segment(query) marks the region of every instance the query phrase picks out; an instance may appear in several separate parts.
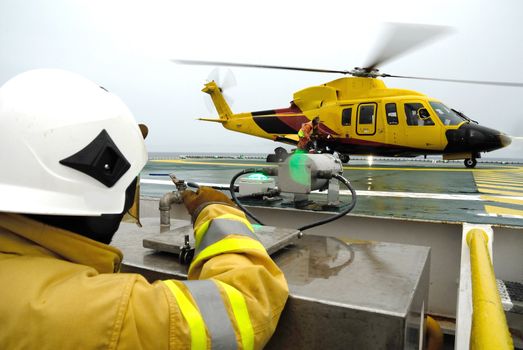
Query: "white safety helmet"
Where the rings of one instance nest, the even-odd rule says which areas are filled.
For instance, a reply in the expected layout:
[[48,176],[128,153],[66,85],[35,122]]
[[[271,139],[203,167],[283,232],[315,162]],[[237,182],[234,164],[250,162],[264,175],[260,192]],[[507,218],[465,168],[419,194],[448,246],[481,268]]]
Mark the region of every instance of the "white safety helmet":
[[98,85],[76,74],[56,69],[40,69],[26,72],[11,79],[0,88],[0,211],[33,214],[96,216],[103,214],[121,213],[124,207],[126,189],[137,176],[147,161],[147,154],[142,134],[130,111],[121,100]]

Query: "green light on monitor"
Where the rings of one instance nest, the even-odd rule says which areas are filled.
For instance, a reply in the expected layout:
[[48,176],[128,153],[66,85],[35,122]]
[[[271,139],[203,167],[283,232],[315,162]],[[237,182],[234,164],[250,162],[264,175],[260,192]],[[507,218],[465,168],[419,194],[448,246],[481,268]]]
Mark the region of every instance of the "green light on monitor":
[[265,180],[269,179],[269,177],[261,173],[254,173],[247,176],[247,179],[252,180]]

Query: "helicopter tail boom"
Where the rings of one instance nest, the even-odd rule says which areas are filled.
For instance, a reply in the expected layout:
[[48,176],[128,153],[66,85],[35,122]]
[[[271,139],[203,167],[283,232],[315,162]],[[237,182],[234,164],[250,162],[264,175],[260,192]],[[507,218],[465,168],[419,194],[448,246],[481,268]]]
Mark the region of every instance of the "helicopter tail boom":
[[204,85],[206,86],[201,90],[208,94],[209,94],[218,113],[220,120],[226,120],[230,118],[233,114],[228,104],[223,95],[220,87],[213,81],[212,81]]

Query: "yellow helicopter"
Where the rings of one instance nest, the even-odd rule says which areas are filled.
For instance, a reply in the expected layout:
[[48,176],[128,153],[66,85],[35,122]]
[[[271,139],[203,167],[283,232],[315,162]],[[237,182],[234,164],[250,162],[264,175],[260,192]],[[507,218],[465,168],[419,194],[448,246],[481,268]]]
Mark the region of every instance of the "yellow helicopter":
[[[336,152],[342,162],[349,162],[349,155],[371,155],[395,157],[413,157],[421,155],[442,155],[444,159],[463,159],[467,168],[474,168],[482,152],[489,152],[509,145],[511,141],[509,136],[499,131],[482,126],[460,112],[450,108],[440,101],[415,91],[387,87],[381,78],[388,77],[521,87],[520,83],[428,78],[392,75],[380,73],[377,67],[385,61],[441,32],[436,26],[422,26],[430,31],[420,37],[420,26],[416,26],[417,37],[408,41],[408,32],[414,31],[412,26],[396,28],[395,37],[401,37],[402,43],[398,45],[398,40],[390,40],[373,61],[364,68],[358,68],[348,71],[238,63],[184,60],[173,60],[178,63],[187,64],[279,69],[344,74],[352,77],[345,77],[295,92],[289,107],[244,113],[233,113],[215,81],[207,83],[202,91],[209,94],[219,115],[218,119],[200,118],[200,120],[220,123],[227,129],[292,145],[298,144],[298,133],[302,125],[316,117],[320,117],[319,134],[327,137],[317,139],[316,150],[320,152]],[[285,148],[279,147],[267,157],[267,161],[282,161],[287,155]]]

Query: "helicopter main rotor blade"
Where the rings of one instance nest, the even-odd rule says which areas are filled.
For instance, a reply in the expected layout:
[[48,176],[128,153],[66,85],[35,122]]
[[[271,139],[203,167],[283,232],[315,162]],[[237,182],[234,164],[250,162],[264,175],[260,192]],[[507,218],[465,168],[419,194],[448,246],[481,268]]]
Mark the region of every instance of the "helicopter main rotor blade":
[[513,82],[508,82],[486,81],[469,80],[455,79],[434,78],[426,77],[402,76],[396,75],[382,74],[379,76],[385,77],[400,78],[420,80],[440,81],[443,82],[466,83],[470,84],[487,85],[499,86],[518,87],[523,87],[523,83]]
[[369,71],[373,70],[387,62],[412,50],[417,47],[425,45],[439,37],[450,32],[452,28],[443,26],[415,24],[397,23],[388,23],[385,29],[385,33],[382,37],[373,58],[369,60],[369,64],[364,67]]
[[351,74],[351,71],[341,70],[332,70],[324,69],[308,68],[287,66],[265,65],[256,64],[236,63],[228,62],[208,61],[190,60],[172,59],[171,61],[176,63],[192,65],[204,65],[217,66],[240,67],[254,68],[275,69],[285,70],[302,71],[313,72],[328,73],[347,74]]
[[[358,76],[368,76],[364,74],[372,71],[376,65],[363,68],[356,68],[350,71],[344,70],[335,70],[299,67],[286,66],[266,65],[212,61],[172,59],[171,61],[179,64],[196,65],[221,66],[236,67],[275,69],[312,72],[329,73],[333,73]],[[383,74],[377,73],[371,77],[387,77],[419,80],[423,80],[447,82],[497,86],[520,87],[523,87],[523,83],[513,82],[483,81],[475,80],[451,79],[424,77],[393,75],[382,73]],[[432,28],[433,36],[439,35],[448,30],[448,27],[417,25],[402,25],[401,28],[405,29],[405,26],[422,27]],[[388,55],[387,57],[381,55],[381,61],[375,61],[375,64],[380,64],[395,56]],[[420,44],[427,41],[427,35],[422,41],[418,40],[418,44]],[[361,70],[364,75],[359,75]],[[407,49],[412,48],[410,45]]]

